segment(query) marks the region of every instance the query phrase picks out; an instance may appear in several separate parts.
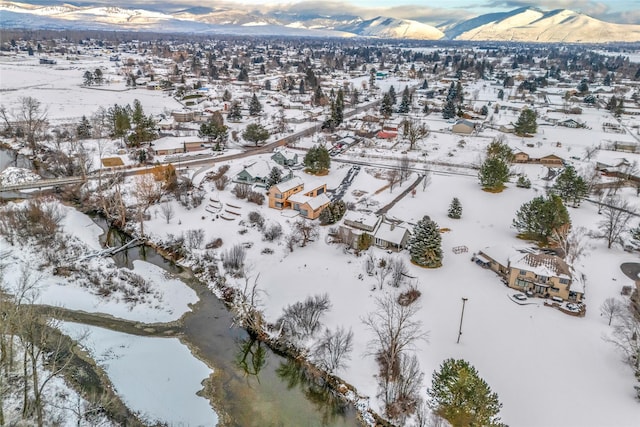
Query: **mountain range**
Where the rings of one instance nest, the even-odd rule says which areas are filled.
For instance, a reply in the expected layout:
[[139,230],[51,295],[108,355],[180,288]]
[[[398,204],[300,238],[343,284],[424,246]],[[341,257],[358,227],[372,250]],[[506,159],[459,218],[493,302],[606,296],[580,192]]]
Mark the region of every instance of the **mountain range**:
[[4,28],[106,30],[131,30],[140,31],[227,34],[344,37],[368,37],[392,39],[492,41],[574,43],[640,42],[640,25],[628,25],[605,22],[580,13],[565,9],[546,11],[532,7],[519,8],[509,12],[486,14],[471,19],[440,25],[436,27],[413,20],[380,16],[367,20],[355,15],[327,15],[315,12],[298,12],[284,8],[261,11],[246,7],[197,7],[167,11],[145,9],[97,6],[53,5],[37,5],[0,0],[0,25]]

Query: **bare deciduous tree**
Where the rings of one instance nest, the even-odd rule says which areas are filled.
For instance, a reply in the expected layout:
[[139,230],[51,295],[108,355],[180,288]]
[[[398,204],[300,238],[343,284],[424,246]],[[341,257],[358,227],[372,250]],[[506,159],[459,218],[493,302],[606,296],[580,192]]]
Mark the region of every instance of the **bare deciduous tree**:
[[[421,376],[415,356],[408,356],[406,352],[415,347],[416,341],[426,339],[427,335],[422,330],[422,325],[420,321],[415,319],[416,315],[420,308],[418,304],[413,304],[405,306],[398,304],[393,295],[387,295],[376,299],[376,310],[361,321],[374,333],[374,338],[369,344],[369,349],[375,356],[379,366],[379,384],[383,401],[388,415],[397,418],[406,413],[412,413],[406,393],[414,394],[415,388],[421,386]],[[420,397],[416,395],[413,411]],[[399,407],[393,405],[397,403]]]
[[293,228],[295,232],[299,236],[300,246],[305,247],[309,241],[313,241],[318,238],[319,232],[317,224],[311,221],[301,218],[293,224]]
[[616,321],[613,325],[612,335],[604,339],[614,344],[625,356],[626,360],[633,368],[636,375],[640,374],[640,320],[634,314],[631,307],[627,307],[616,317]]
[[609,197],[605,202],[602,211],[605,219],[600,222],[601,229],[609,249],[616,242],[624,231],[627,230],[629,221],[633,215],[633,209],[629,203],[629,202],[618,197]]
[[174,216],[175,211],[174,213],[173,205],[167,201],[163,203],[160,207],[160,211],[162,216],[166,221],[167,224],[169,224],[171,220]]
[[346,361],[350,359],[349,354],[353,348],[353,333],[350,328],[347,332],[343,327],[339,327],[333,332],[326,328],[324,335],[319,341],[314,350],[314,360],[317,364],[328,372],[333,373],[345,367]]
[[138,219],[140,223],[140,232],[141,236],[144,236],[144,218],[150,206],[159,200],[162,194],[162,187],[161,183],[155,180],[153,176],[149,174],[147,174],[136,177],[135,185],[133,191],[133,196],[136,198]]
[[428,136],[430,132],[429,128],[426,124],[417,122],[416,120],[410,119],[405,119],[402,124],[403,134],[404,138],[408,140],[410,145],[408,150],[413,150],[417,142],[422,139]]
[[185,233],[185,246],[189,249],[200,249],[204,240],[204,229],[195,229],[193,230],[187,230]]
[[375,355],[380,367],[381,376],[390,380],[396,377],[400,371],[400,355],[405,351],[413,348],[417,340],[423,340],[427,338],[427,334],[422,331],[422,323],[414,318],[420,308],[419,304],[413,304],[406,306],[401,306],[391,294],[376,298],[376,310],[361,320],[374,334],[374,338],[369,344],[370,352]]
[[422,184],[422,190],[425,191],[427,187],[431,184],[432,176],[431,171],[430,171],[425,168],[423,175]]
[[260,296],[262,292],[258,287],[258,277],[257,275],[252,284],[250,284],[250,278],[246,276],[243,287],[237,290],[234,295],[234,298],[231,304],[234,315],[234,323],[239,326],[243,327],[255,332],[261,331],[263,322],[262,301]]
[[406,279],[409,270],[406,264],[403,259],[399,258],[391,258],[390,261],[390,269],[391,271],[389,284],[393,287],[398,287],[402,285]]
[[400,183],[402,183],[407,180],[410,174],[410,167],[409,169],[410,164],[409,159],[405,154],[398,162],[399,177]]
[[608,319],[608,325],[610,326],[613,320],[624,313],[625,308],[623,303],[619,300],[615,298],[610,297],[605,300],[600,307],[600,311],[601,315]]
[[282,330],[289,336],[295,338],[305,339],[315,334],[320,326],[320,318],[331,306],[329,298],[327,294],[315,295],[306,299],[302,302],[297,302],[288,306],[283,310],[283,314],[278,323],[282,325]]
[[37,142],[47,122],[47,114],[46,110],[41,109],[41,103],[35,98],[28,96],[19,98],[19,108],[16,114],[16,120],[20,123],[24,130],[25,137],[33,155],[35,155],[38,147]]
[[396,169],[391,169],[387,171],[387,180],[389,184],[390,194],[395,186],[400,180],[400,172]]
[[578,227],[574,229],[570,229],[570,224],[566,224],[557,229],[554,229],[549,239],[549,246],[558,249],[561,253],[560,255],[570,264],[572,264],[586,253],[588,246],[587,230],[583,227]]

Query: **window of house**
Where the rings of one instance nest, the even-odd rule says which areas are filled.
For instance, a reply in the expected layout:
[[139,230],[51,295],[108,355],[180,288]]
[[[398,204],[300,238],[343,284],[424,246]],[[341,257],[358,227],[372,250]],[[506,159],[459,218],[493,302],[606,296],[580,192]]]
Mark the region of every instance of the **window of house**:
[[293,209],[299,211],[300,211],[300,207],[299,203],[295,203],[293,206]]
[[278,199],[282,199],[282,194],[280,193],[276,193],[274,196],[274,198]]
[[553,292],[557,293],[561,290],[560,289],[555,287],[551,287],[550,289],[552,293]]
[[276,208],[281,208],[283,207],[283,203],[279,202],[276,202],[275,205]]
[[305,209],[300,209],[300,213],[304,216],[306,216],[304,217],[308,216],[308,211]]
[[525,270],[520,270],[519,274],[522,275],[526,275],[527,273],[527,271]]
[[549,279],[548,278],[547,276],[540,275],[536,275],[536,278],[541,281],[544,282],[545,282]]
[[569,279],[563,278],[562,278],[558,281],[562,284],[569,284]]

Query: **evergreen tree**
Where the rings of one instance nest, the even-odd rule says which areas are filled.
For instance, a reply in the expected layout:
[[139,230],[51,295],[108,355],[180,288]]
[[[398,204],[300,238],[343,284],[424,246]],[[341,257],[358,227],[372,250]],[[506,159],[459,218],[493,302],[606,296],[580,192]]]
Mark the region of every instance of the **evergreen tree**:
[[226,102],[227,102],[231,101],[232,97],[232,96],[228,89],[225,89],[225,90],[222,96],[222,100]]
[[282,173],[279,167],[274,166],[271,170],[268,179],[267,184],[267,188],[268,188],[281,182],[282,177]]
[[93,79],[95,83],[95,84],[100,85],[103,83],[104,77],[103,79],[103,74],[101,69],[97,68],[94,72],[93,75]]
[[503,89],[499,89],[497,96],[497,97],[499,100],[503,100],[504,96],[504,91]]
[[305,92],[305,88],[304,79],[301,79],[299,83],[299,92],[300,94],[304,94]]
[[257,147],[261,143],[265,141],[269,138],[269,134],[268,130],[263,127],[263,126],[259,124],[252,123],[247,126],[245,130],[242,134],[242,137],[247,141],[253,142]]
[[322,91],[320,86],[315,87],[314,95],[312,101],[315,106],[319,106],[324,105],[325,101],[325,97]]
[[427,115],[431,112],[430,111],[428,103],[425,102],[425,103],[422,110],[423,114]]
[[487,105],[483,105],[480,111],[480,114],[486,116],[488,115],[489,110]]
[[238,81],[243,81],[248,82],[249,78],[248,72],[246,68],[243,66],[241,68],[237,78]]
[[238,101],[234,101],[231,105],[228,113],[227,118],[229,121],[236,122],[241,120],[242,119],[241,106],[239,102]]
[[314,174],[326,172],[330,166],[330,158],[329,154],[327,150],[324,146],[316,146],[311,147],[307,153],[304,158],[303,163],[306,167],[310,173],[314,173]]
[[454,427],[482,426],[487,427],[499,427],[503,426],[498,415],[502,406],[497,395],[479,375],[474,367],[464,360],[449,358],[442,363],[439,370],[433,372],[431,388],[426,391],[429,398],[429,404],[436,414],[445,419]]
[[505,161],[498,157],[488,157],[481,166],[478,176],[483,189],[492,192],[499,192],[504,188],[504,184],[509,180],[509,167]]
[[91,129],[92,127],[89,121],[85,115],[83,115],[79,124],[76,129],[76,135],[78,139],[87,139],[91,137]]
[[518,231],[520,236],[526,239],[533,239],[545,244],[547,243],[549,238],[555,230],[559,230],[563,226],[570,225],[570,218],[567,210],[562,201],[558,196],[552,194],[547,198],[540,196],[533,199],[529,202],[523,204],[517,212],[513,224],[514,228]]
[[393,111],[391,96],[390,97],[389,93],[385,93],[381,102],[380,111],[381,114],[385,119],[390,117],[392,115]]
[[156,124],[152,117],[153,116],[145,116],[142,106],[139,100],[135,99],[133,103],[133,110],[131,116],[131,121],[133,125],[133,131],[129,137],[130,144],[136,147],[145,142],[151,141],[157,137],[156,128]]
[[408,86],[403,90],[402,99],[400,105],[398,109],[398,113],[405,114],[409,112],[410,111],[411,99],[409,91]]
[[409,240],[409,250],[411,257],[411,261],[420,266],[431,268],[437,268],[441,266],[443,257],[441,246],[441,237],[438,225],[427,216],[424,216],[416,225]]
[[421,89],[425,90],[428,89],[428,84],[427,79],[424,79],[423,83],[422,84]]
[[588,193],[588,186],[585,180],[576,172],[574,167],[568,164],[558,176],[554,184],[551,189],[551,193],[558,196],[566,203],[572,203],[574,207],[579,206],[580,202]]
[[448,212],[448,217],[454,219],[460,219],[462,214],[462,206],[458,198],[454,197],[450,205]]
[[582,79],[577,88],[578,92],[579,92],[582,94],[586,94],[589,90],[588,82],[587,79]]
[[267,79],[264,86],[265,90],[270,91],[272,88],[271,84],[271,80]]
[[262,105],[258,99],[255,93],[254,93],[249,104],[249,115],[254,116],[259,115],[262,110]]
[[457,96],[455,84],[452,81],[448,90],[446,100],[454,102]]
[[343,216],[346,211],[346,205],[342,200],[338,200],[338,201],[330,203],[321,213],[319,217],[321,224],[326,225],[333,224],[339,221]]
[[394,105],[397,103],[397,98],[394,86],[393,85],[389,87],[388,93],[391,100],[391,104]]
[[528,134],[532,134],[536,133],[537,129],[537,120],[535,111],[534,111],[525,107],[522,111],[514,127],[517,135],[522,136]]
[[211,120],[206,123],[201,124],[198,134],[199,138],[207,138],[209,142],[215,143],[216,145],[215,150],[219,152],[227,140],[228,136],[228,127],[219,121]]
[[455,117],[457,112],[456,107],[453,101],[454,100],[447,100],[444,106],[442,111],[442,115],[444,119],[450,119]]
[[464,91],[463,89],[460,81],[458,81],[456,85],[455,97],[454,101],[458,103],[459,105],[464,103]]
[[83,84],[86,86],[91,86],[94,82],[94,78],[93,74],[89,71],[88,70],[84,72],[83,77]]
[[512,149],[504,142],[499,138],[492,141],[487,148],[487,157],[494,157],[498,158],[502,160],[507,164],[513,162],[514,156]]
[[531,186],[531,182],[526,175],[520,175],[516,183],[516,186],[520,188],[530,188]]

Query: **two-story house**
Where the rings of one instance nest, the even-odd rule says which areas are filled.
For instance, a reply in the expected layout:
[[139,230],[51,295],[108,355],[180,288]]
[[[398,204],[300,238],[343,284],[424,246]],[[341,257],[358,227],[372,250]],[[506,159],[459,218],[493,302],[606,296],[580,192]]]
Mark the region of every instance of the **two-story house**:
[[477,263],[494,271],[503,277],[508,287],[524,292],[528,292],[541,297],[550,298],[559,298],[566,301],[581,302],[584,296],[584,277],[562,259],[555,255],[538,251],[533,249],[517,250],[504,247],[490,247],[480,251],[475,257]]
[[280,209],[292,209],[298,212],[302,216],[308,219],[315,219],[319,217],[322,210],[330,204],[330,200],[326,194],[326,184],[323,184],[308,191],[304,191],[304,183],[300,177],[295,177],[287,181],[279,183],[270,187],[268,194],[269,204],[269,208]]

